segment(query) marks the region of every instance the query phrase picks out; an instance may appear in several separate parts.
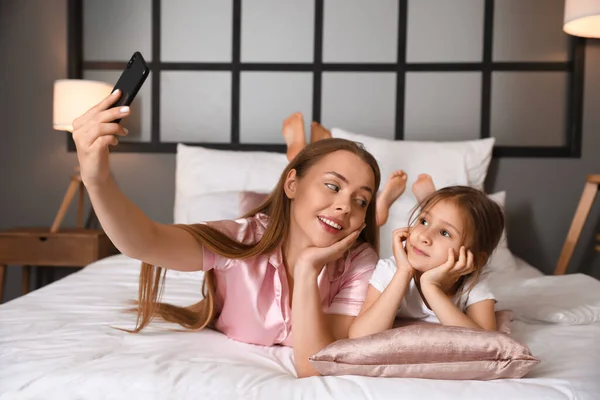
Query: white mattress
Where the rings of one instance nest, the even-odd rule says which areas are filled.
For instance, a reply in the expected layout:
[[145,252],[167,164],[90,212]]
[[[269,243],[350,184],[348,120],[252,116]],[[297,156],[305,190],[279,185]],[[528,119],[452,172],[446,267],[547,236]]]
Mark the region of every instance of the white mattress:
[[[519,380],[473,381],[454,381],[357,377],[359,376],[295,378],[291,349],[283,347],[262,347],[236,342],[215,331],[187,333],[166,331],[160,327],[135,335],[116,330],[110,326],[133,328],[134,315],[122,312],[125,302],[136,297],[139,262],[117,255],[93,264],[81,271],[0,307],[0,399],[209,399],[429,399],[594,399],[600,399],[600,323],[574,326],[512,322],[513,337],[527,344],[542,361],[527,377]],[[165,299],[178,304],[188,304],[199,299],[201,274],[168,271]],[[502,278],[505,285],[541,275],[537,270],[520,260],[518,271]]]

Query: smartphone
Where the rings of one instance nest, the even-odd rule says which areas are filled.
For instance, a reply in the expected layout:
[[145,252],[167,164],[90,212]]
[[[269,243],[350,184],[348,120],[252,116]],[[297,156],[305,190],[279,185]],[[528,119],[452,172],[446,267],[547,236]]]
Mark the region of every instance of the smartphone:
[[[127,64],[119,79],[113,88],[113,92],[117,89],[121,90],[121,95],[119,99],[112,107],[126,106],[130,106],[149,74],[150,69],[149,68],[140,52],[135,52],[130,59]],[[120,119],[113,121],[119,123]]]

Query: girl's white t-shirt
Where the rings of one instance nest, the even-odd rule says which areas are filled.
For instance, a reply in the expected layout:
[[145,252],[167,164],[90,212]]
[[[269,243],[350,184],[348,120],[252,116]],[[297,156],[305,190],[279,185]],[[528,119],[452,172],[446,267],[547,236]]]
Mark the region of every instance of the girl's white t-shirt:
[[[405,318],[420,319],[429,322],[439,322],[434,312],[428,308],[423,300],[414,280],[412,278],[408,287],[396,317]],[[489,299],[496,300],[489,288],[486,277],[483,273],[478,281],[470,291],[466,293],[458,292],[452,299],[453,303],[463,312],[471,305],[484,300]],[[397,269],[394,257],[379,260],[369,282],[374,288],[381,292],[389,285]],[[470,282],[466,282],[465,287],[470,287]]]

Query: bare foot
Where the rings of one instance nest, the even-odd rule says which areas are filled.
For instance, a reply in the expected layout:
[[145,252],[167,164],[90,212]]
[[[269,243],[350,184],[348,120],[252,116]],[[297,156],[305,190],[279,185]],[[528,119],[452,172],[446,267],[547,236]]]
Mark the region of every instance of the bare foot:
[[285,139],[287,147],[287,157],[290,162],[306,145],[306,141],[303,116],[301,112],[296,112],[285,119],[283,123],[282,134]]
[[311,143],[320,140],[330,138],[332,137],[331,132],[325,128],[320,124],[317,122],[312,122],[311,127]]
[[412,191],[419,202],[420,202],[431,193],[435,192],[435,186],[432,179],[430,175],[426,174],[421,174],[417,176],[417,180],[413,183],[412,187]]
[[379,194],[377,198],[377,208],[376,213],[377,225],[380,226],[384,225],[388,219],[389,209],[393,203],[404,191],[406,187],[407,175],[403,170],[397,170],[391,174],[383,189]]

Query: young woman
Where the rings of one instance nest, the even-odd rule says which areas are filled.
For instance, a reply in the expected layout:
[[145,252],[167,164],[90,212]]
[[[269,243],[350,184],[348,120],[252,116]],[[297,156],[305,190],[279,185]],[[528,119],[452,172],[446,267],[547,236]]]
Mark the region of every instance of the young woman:
[[[283,172],[277,185],[264,204],[239,220],[214,222],[192,225],[166,225],[152,221],[121,192],[109,171],[109,146],[118,144],[117,137],[128,134],[120,125],[110,121],[129,116],[129,107],[111,107],[121,94],[117,91],[75,120],[73,134],[83,180],[103,229],[118,249],[125,255],[143,261],[140,279],[138,320],[134,332],[139,332],[156,316],[190,329],[201,329],[209,325],[236,340],[262,345],[292,345],[298,377],[317,375],[307,359],[335,340],[347,337],[349,327],[360,310],[366,295],[369,279],[378,260],[377,252],[376,196],[380,180],[379,168],[373,157],[358,144],[341,139],[319,140],[303,148]],[[159,303],[166,268],[187,271],[204,270],[203,300],[187,308]]]

